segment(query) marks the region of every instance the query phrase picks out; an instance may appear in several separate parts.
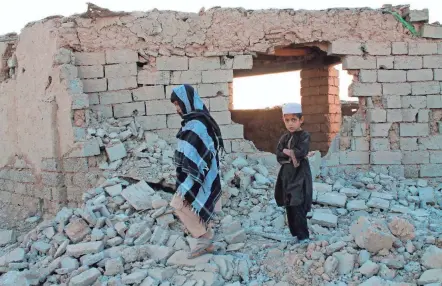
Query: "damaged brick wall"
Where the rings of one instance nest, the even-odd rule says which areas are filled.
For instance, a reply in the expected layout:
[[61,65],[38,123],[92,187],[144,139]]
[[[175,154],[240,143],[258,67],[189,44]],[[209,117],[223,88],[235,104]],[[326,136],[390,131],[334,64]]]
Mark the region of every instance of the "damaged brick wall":
[[[343,67],[357,76],[351,88],[351,95],[359,98],[361,107],[358,113],[344,120],[338,139],[340,150],[329,152],[326,173],[372,168],[392,174],[413,177],[442,177],[440,118],[442,107],[441,83],[442,57],[442,41],[415,37],[391,16],[379,10],[365,9],[337,9],[326,11],[267,10],[260,11],[215,8],[198,14],[163,11],[140,13],[100,14],[50,18],[28,25],[14,42],[13,50],[0,45],[1,65],[5,65],[4,56],[18,60],[12,65],[14,76],[0,80],[0,113],[1,149],[0,163],[1,195],[5,198],[19,198],[20,202],[37,205],[43,200],[43,209],[54,210],[66,203],[76,205],[85,189],[95,184],[98,176],[97,156],[103,153],[103,146],[87,137],[86,133],[92,113],[99,113],[105,117],[135,117],[145,130],[153,130],[170,141],[179,126],[179,120],[168,99],[172,87],[183,82],[194,85],[221,126],[229,152],[254,152],[253,145],[243,139],[243,125],[232,123],[229,108],[231,101],[231,86],[234,70],[253,69],[253,58],[257,53],[272,54],[276,47],[312,45],[342,59]],[[441,39],[441,28],[421,22],[414,24],[428,38]]]
[[232,110],[232,120],[237,123],[244,125],[244,138],[253,142],[254,144],[259,150],[274,153],[280,137],[286,130],[286,129],[282,120],[282,111],[280,107],[277,107],[269,109],[249,110]]
[[301,73],[301,102],[303,109],[303,113],[305,120],[304,129],[308,131],[311,135],[311,149],[318,150],[324,155],[327,153],[330,143],[339,131],[341,123],[341,108],[339,96],[339,76],[338,71],[332,67],[331,68],[315,69],[304,69]]
[[346,127],[341,129],[339,164],[348,165],[368,165],[377,170],[395,175],[404,175],[408,177],[438,177],[442,176],[440,163],[442,135],[436,127],[439,123],[438,115],[442,107],[441,82],[439,71],[442,66],[442,44],[438,42],[407,43],[403,42],[361,44],[363,43],[332,43],[331,49],[337,54],[354,54],[343,58],[343,69],[358,71],[358,75],[350,89],[351,95],[359,97],[364,107],[358,116],[345,123]]

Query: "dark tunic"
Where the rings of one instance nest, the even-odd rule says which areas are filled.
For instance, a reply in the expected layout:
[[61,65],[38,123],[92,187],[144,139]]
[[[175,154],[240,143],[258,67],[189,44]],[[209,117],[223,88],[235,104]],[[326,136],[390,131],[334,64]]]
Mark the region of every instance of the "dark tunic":
[[[275,188],[275,199],[278,206],[303,206],[305,213],[309,212],[311,210],[312,198],[312,176],[307,156],[309,151],[310,135],[308,132],[302,130],[291,133],[287,133],[282,136],[279,141],[276,152],[278,162],[282,165],[279,172]],[[292,162],[286,162],[291,158],[283,153],[284,148],[293,150],[296,158],[299,163],[299,166],[295,168]],[[288,146],[289,140],[290,142],[290,146]]]

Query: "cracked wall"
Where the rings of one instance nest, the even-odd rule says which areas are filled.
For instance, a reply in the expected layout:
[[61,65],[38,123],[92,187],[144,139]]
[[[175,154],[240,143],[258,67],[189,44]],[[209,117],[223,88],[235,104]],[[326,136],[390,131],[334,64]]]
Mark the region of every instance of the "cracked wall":
[[38,205],[47,210],[54,210],[64,204],[79,204],[83,190],[95,183],[99,173],[96,156],[103,152],[99,142],[91,140],[85,135],[92,116],[125,118],[134,116],[146,131],[153,130],[172,142],[180,124],[168,99],[172,87],[186,82],[197,88],[222,128],[229,152],[256,153],[251,143],[243,139],[243,126],[232,122],[230,112],[233,72],[253,69],[253,58],[260,54],[272,55],[277,48],[291,46],[315,46],[342,60],[343,68],[356,75],[350,91],[360,102],[360,108],[354,116],[344,118],[340,133],[328,154],[324,174],[361,169],[374,169],[397,176],[442,178],[442,160],[441,129],[442,105],[441,84],[442,59],[441,26],[430,26],[424,21],[413,24],[426,37],[415,37],[390,15],[374,9],[334,9],[322,11],[264,10],[225,9],[215,8],[198,14],[163,11],[124,13],[88,13],[67,17],[53,17],[28,25],[17,39],[0,40],[0,65],[3,76],[0,80],[0,128],[1,132],[0,187],[2,199],[17,205]]

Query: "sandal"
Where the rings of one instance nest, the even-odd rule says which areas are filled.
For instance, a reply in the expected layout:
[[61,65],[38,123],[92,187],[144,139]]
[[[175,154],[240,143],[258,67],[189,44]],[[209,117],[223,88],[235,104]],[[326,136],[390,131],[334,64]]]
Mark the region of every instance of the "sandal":
[[210,245],[201,247],[194,250],[189,253],[187,258],[190,259],[192,259],[203,255],[206,254],[214,252],[215,246],[211,243]]

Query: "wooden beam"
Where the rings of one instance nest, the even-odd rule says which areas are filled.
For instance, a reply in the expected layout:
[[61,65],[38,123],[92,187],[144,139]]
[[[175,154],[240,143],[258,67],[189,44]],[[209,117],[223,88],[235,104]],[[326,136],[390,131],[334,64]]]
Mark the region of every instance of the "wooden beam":
[[278,56],[282,56],[286,57],[293,56],[305,56],[311,53],[310,52],[308,49],[300,48],[296,49],[290,48],[276,48],[273,55]]

